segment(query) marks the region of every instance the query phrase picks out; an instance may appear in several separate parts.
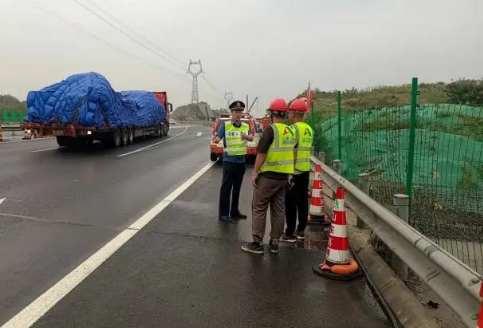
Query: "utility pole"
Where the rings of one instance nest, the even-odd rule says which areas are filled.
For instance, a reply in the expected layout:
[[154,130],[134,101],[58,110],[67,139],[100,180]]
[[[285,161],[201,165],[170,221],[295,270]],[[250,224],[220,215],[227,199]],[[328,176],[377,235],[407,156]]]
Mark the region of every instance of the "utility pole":
[[[191,102],[192,104],[197,103],[199,103],[198,82],[197,78],[199,75],[203,73],[202,67],[201,60],[190,60],[187,72],[188,73],[193,76]],[[192,66],[198,66],[198,70],[191,70]]]
[[[229,109],[229,106],[234,97],[233,98],[233,93],[231,92],[226,92],[225,90],[224,100],[225,100],[227,105],[226,106],[227,109]],[[221,111],[220,109],[219,116],[220,118],[221,116]]]

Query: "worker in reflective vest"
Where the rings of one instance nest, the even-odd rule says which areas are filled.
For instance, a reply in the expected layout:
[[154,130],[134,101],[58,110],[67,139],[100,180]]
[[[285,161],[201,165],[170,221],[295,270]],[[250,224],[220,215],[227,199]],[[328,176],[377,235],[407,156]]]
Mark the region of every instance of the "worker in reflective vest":
[[252,206],[252,230],[253,242],[241,247],[243,251],[258,254],[264,254],[263,239],[265,234],[267,210],[270,204],[271,226],[270,239],[268,246],[271,253],[278,253],[278,244],[283,232],[285,221],[285,195],[287,186],[294,172],[294,161],[295,131],[289,126],[283,123],[287,109],[287,103],[282,99],[276,99],[270,105],[269,110],[272,124],[264,130],[258,144],[257,155],[252,176],[252,183],[254,187]]
[[[310,157],[312,154],[312,149],[314,137],[314,131],[307,123],[303,122],[304,115],[308,110],[306,103],[301,99],[296,99],[290,104],[288,117],[291,124],[295,131],[297,147],[295,155],[295,171],[293,177],[293,187],[286,193],[285,204],[286,228],[285,232],[282,236],[281,241],[290,242],[303,241],[305,238],[305,230],[307,225],[308,213],[309,209],[308,202],[308,193],[310,173]],[[298,226],[296,226],[298,216]]]
[[[219,199],[219,220],[225,222],[233,222],[239,219],[247,219],[246,215],[240,212],[239,207],[239,200],[240,192],[246,167],[245,159],[247,152],[247,141],[253,140],[249,125],[241,121],[243,111],[245,110],[245,104],[241,101],[235,101],[228,107],[231,111],[231,119],[221,124],[213,141],[216,143],[223,139],[224,143],[223,162],[223,175]],[[231,207],[230,204],[230,197],[231,199]]]

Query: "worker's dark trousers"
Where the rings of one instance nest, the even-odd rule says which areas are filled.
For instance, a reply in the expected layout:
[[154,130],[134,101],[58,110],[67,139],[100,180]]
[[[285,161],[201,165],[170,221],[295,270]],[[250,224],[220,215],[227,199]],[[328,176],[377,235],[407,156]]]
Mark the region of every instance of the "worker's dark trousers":
[[294,234],[296,226],[297,218],[299,223],[296,231],[304,231],[307,225],[308,213],[309,206],[308,201],[309,172],[302,172],[301,174],[293,175],[294,184],[291,190],[286,192],[285,201],[285,214],[287,227],[285,233],[289,236]]
[[[223,175],[222,184],[220,189],[219,212],[219,216],[235,216],[240,214],[239,209],[239,200],[240,192],[246,167],[246,163],[237,163],[227,162],[223,161]],[[230,208],[230,195],[231,197],[231,211]]]

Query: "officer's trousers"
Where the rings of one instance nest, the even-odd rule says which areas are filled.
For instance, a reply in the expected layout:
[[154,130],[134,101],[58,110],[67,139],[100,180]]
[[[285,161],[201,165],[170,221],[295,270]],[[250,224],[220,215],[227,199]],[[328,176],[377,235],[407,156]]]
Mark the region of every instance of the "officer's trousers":
[[[222,184],[220,189],[219,208],[219,216],[235,216],[240,214],[239,207],[239,197],[244,175],[246,168],[246,163],[241,163],[227,162],[223,161],[223,173]],[[231,208],[230,205],[230,197],[231,199]]]
[[308,202],[309,172],[303,172],[300,174],[293,175],[294,186],[286,193],[285,202],[285,214],[287,227],[285,233],[288,237],[294,234],[296,226],[297,218],[299,223],[297,228],[297,232],[304,231],[307,225],[308,213],[309,207]]

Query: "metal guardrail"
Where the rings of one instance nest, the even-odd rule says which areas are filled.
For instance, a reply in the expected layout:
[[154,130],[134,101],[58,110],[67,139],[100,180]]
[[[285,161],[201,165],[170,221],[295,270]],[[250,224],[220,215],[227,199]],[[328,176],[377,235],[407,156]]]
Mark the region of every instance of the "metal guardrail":
[[368,227],[437,294],[452,308],[466,326],[470,328],[475,328],[482,300],[479,294],[482,283],[482,276],[447,252],[429,238],[423,235],[363,192],[350,182],[342,177],[329,167],[312,155],[311,161],[313,165],[318,164],[322,166],[322,179],[325,185],[334,191],[339,187],[343,187],[345,191],[345,202],[349,208],[357,214]]
[[4,132],[9,131],[21,131],[21,123],[19,122],[4,122],[0,124],[1,127]]

